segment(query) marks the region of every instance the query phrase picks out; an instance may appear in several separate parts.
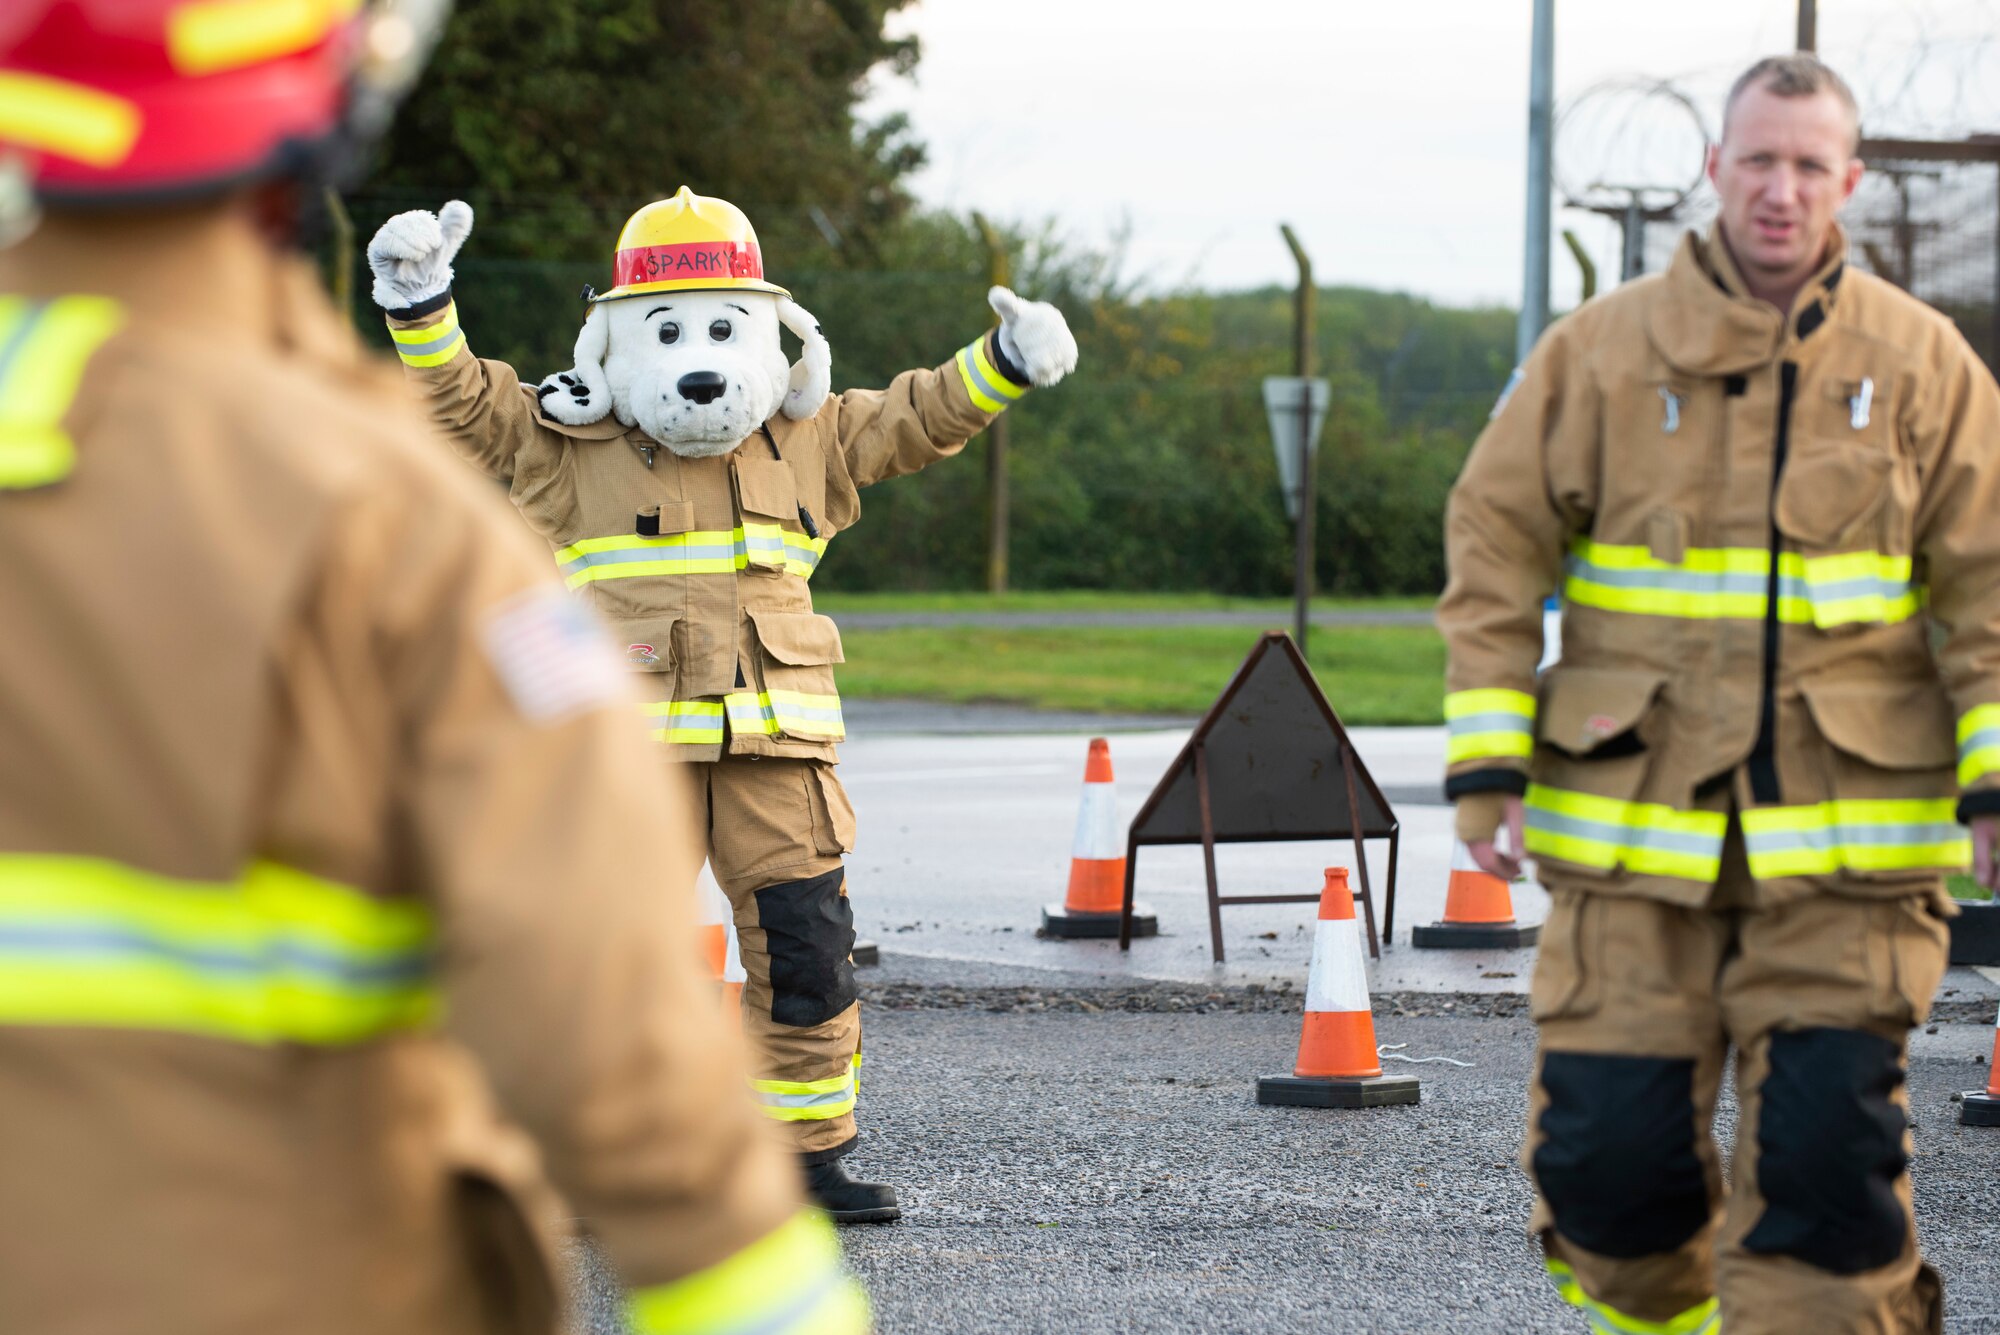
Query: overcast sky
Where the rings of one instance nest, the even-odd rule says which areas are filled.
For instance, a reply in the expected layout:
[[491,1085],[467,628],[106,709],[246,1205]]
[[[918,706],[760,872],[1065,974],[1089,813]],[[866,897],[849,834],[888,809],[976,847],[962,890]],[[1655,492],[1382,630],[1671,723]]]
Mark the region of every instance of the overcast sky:
[[[1291,279],[1293,270],[1276,225],[1287,220],[1300,232],[1322,281],[1406,289],[1452,303],[1519,301],[1531,2],[1519,0],[918,0],[891,25],[922,40],[916,79],[878,79],[867,111],[906,110],[931,157],[913,187],[925,203],[1030,222],[1050,218],[1093,242],[1129,227],[1128,269],[1161,287],[1235,288]],[[1820,0],[1820,53],[1856,84],[1871,133],[2000,132],[2000,0]],[[1796,0],[1557,0],[1557,110],[1590,88],[1627,76],[1669,80],[1696,102],[1712,128],[1727,82],[1753,59],[1793,45]],[[1648,175],[1648,186],[1694,175],[1699,146],[1683,112],[1655,101],[1637,115],[1649,133],[1564,139],[1571,174]],[[1558,214],[1598,252],[1601,269],[1616,269],[1611,226],[1588,215]],[[1556,305],[1573,300],[1577,269],[1558,249]]]

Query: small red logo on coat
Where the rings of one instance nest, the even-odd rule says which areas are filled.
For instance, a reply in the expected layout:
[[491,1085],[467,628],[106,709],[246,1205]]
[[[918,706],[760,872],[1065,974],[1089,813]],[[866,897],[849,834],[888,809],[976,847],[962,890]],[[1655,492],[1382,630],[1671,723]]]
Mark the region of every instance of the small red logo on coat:
[[636,643],[627,645],[628,661],[634,666],[645,667],[657,664],[660,660],[655,645]]
[[1591,716],[1585,723],[1585,731],[1587,735],[1601,739],[1614,735],[1619,729],[1619,721],[1611,716],[1599,714]]

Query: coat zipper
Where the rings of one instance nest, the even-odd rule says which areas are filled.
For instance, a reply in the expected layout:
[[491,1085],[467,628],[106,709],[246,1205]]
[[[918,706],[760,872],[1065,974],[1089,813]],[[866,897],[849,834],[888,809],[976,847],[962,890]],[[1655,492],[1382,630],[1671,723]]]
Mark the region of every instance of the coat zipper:
[[1774,512],[1789,449],[1789,421],[1796,390],[1798,366],[1788,360],[1780,366],[1781,384],[1775,437],[1771,497],[1771,516],[1759,730],[1748,764],[1753,801],[1760,805],[1774,805],[1782,800],[1776,765],[1776,734],[1777,690],[1781,623],[1779,609],[1781,535]]

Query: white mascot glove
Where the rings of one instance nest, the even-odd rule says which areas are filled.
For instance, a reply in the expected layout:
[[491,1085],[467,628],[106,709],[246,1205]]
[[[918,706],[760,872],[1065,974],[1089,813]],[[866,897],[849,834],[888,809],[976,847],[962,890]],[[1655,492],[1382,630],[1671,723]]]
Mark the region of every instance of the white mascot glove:
[[1062,313],[1053,304],[1023,300],[1006,287],[994,286],[988,292],[989,305],[1002,320],[998,335],[1001,350],[1015,367],[1026,372],[1034,386],[1053,386],[1077,366],[1078,347]]
[[368,245],[367,256],[374,278],[371,296],[378,305],[388,311],[404,310],[447,292],[454,278],[451,263],[472,229],[473,211],[464,201],[452,200],[436,215],[420,209],[393,216],[379,229]]

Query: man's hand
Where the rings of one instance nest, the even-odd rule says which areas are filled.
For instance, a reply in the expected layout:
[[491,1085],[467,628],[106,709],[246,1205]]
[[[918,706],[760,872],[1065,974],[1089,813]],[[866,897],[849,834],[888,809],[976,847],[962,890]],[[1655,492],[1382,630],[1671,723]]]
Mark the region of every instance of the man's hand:
[[1991,892],[2000,893],[2000,867],[1996,867],[1996,845],[2000,845],[2000,815],[1975,816],[1971,823],[1973,838],[1973,851],[1972,874],[1980,886]]
[[1077,366],[1078,346],[1062,314],[1053,304],[1023,300],[1008,288],[996,286],[989,290],[989,304],[1002,321],[999,336],[1002,352],[1037,386],[1054,385]]
[[1467,847],[1477,865],[1485,872],[1510,882],[1521,874],[1525,848],[1525,811],[1521,797],[1509,795],[1503,801],[1502,829],[1507,837],[1506,848],[1502,848],[1496,839],[1468,840]]
[[379,306],[388,311],[403,310],[445,293],[454,281],[451,262],[472,229],[473,211],[464,201],[450,200],[436,216],[422,209],[398,214],[385,222],[368,244],[367,258],[375,279],[370,295]]

